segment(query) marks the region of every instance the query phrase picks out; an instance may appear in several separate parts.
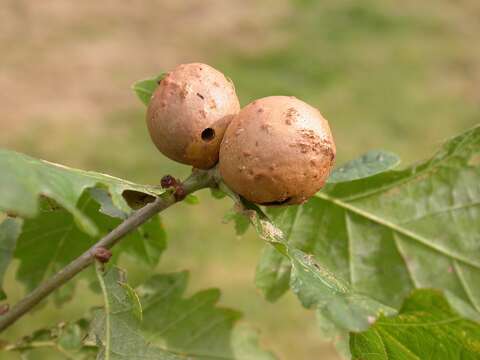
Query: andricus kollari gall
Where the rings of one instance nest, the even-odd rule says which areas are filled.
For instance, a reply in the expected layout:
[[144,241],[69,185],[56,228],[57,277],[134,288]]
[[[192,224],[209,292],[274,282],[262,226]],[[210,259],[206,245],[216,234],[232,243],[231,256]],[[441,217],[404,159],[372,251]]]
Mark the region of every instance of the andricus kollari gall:
[[328,123],[317,109],[293,97],[281,96],[271,96],[254,101],[241,110],[239,114],[232,120],[224,136],[220,150],[219,169],[225,183],[233,190],[252,202],[265,205],[296,204],[302,203],[317,192],[324,184],[333,166],[336,150],[332,135]]
[[147,123],[150,135],[154,143],[161,152],[168,157],[178,162],[191,165],[197,168],[207,169],[215,165],[218,160],[219,147],[226,129],[233,116],[239,112],[240,107],[233,83],[220,72],[206,64],[198,63],[191,63],[177,66],[163,78],[154,93],[147,110]]

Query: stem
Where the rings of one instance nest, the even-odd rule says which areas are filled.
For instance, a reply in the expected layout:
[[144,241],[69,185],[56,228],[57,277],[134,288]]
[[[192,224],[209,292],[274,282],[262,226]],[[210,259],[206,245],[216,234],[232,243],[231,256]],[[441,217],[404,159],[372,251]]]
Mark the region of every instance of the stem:
[[[137,228],[155,215],[174,204],[178,201],[175,197],[173,193],[169,191],[161,195],[153,202],[136,211],[89,249],[27,295],[10,309],[6,314],[0,316],[0,332],[5,330],[39,303],[54,291],[71,279],[77,274],[93,263],[95,259],[94,253],[97,248],[111,248],[122,238]],[[209,170],[202,170],[194,169],[190,177],[185,180],[181,185],[186,196],[187,195],[201,189],[215,186],[217,174],[216,167]]]
[[111,336],[110,327],[110,305],[109,301],[106,287],[105,282],[103,278],[103,273],[102,269],[104,264],[96,263],[96,274],[99,281],[104,299],[105,309],[105,360],[110,360],[110,347],[111,339],[110,341]]

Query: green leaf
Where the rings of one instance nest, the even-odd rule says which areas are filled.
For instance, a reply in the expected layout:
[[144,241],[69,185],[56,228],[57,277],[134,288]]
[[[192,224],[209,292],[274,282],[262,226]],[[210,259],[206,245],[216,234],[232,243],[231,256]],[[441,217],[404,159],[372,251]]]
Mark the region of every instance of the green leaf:
[[97,310],[93,321],[91,325],[91,335],[95,339],[100,348],[97,359],[115,360],[118,359],[130,359],[134,360],[139,359],[180,359],[174,355],[170,356],[166,351],[154,347],[147,342],[141,333],[140,326],[140,321],[137,315],[137,307],[138,305],[124,285],[126,280],[124,273],[114,267],[104,274],[99,270],[100,266],[97,265],[97,274],[103,293],[105,306],[105,310]]
[[389,318],[381,317],[367,332],[357,333],[352,333],[350,337],[350,347],[353,359],[364,360],[411,359],[480,359],[480,324],[463,318],[452,309],[449,304],[439,291],[429,290],[417,290],[405,300],[398,316]]
[[217,199],[223,199],[226,195],[223,191],[217,188],[210,188],[211,196]]
[[207,290],[198,293],[189,298],[183,297],[187,282],[187,273],[182,273],[163,275],[156,275],[137,290],[143,311],[143,323],[137,316],[138,303],[125,287],[125,276],[121,271],[114,267],[104,274],[97,271],[103,290],[106,306],[105,310],[97,313],[91,329],[91,337],[97,339],[100,349],[98,359],[122,360],[159,359],[201,359],[205,360],[224,359],[274,359],[273,355],[259,348],[257,336],[250,328],[234,326],[240,315],[237,311],[215,307],[220,297],[218,290]]
[[118,284],[123,287],[123,289],[125,293],[129,298],[129,302],[132,306],[131,305],[131,310],[134,316],[141,322],[142,322],[143,318],[143,311],[141,303],[139,297],[136,292],[128,283],[124,282],[119,282]]
[[250,223],[248,219],[237,211],[233,209],[230,209],[224,216],[223,222],[224,221],[225,223],[232,222],[233,220],[235,229],[237,235],[240,236],[244,235],[248,230]]
[[227,191],[238,202],[236,208],[252,223],[260,237],[267,241],[276,251],[288,261],[290,268],[289,285],[305,307],[315,309],[320,317],[327,320],[336,334],[345,336],[348,332],[353,330],[358,331],[366,329],[373,321],[381,315],[390,315],[395,314],[396,310],[356,291],[351,285],[315,259],[312,255],[309,255],[289,244],[284,233],[274,225],[258,206],[250,203]]
[[196,205],[200,203],[200,201],[198,197],[192,194],[188,194],[190,195],[186,196],[184,200],[187,204],[192,205]]
[[12,259],[17,240],[21,230],[22,224],[21,220],[6,217],[0,224],[0,300],[4,300],[6,296],[2,288],[3,279],[6,271],[9,264]]
[[104,214],[114,218],[125,219],[128,217],[128,213],[123,211],[115,206],[109,194],[106,190],[99,188],[93,188],[88,190],[90,194],[95,201],[101,205],[99,211]]
[[330,270],[316,262],[312,255],[308,255],[297,249],[286,246],[286,250],[292,266],[291,278],[290,285],[293,292],[297,294],[303,305],[308,308],[315,308],[320,313],[322,317],[328,319],[341,329],[346,330],[359,331],[367,328],[379,315],[392,315],[397,312],[393,309],[384,305],[373,299],[355,292],[353,288],[348,283],[337,277]]
[[166,73],[162,73],[158,75],[144,80],[137,81],[132,87],[132,88],[140,100],[146,105],[148,105],[150,101],[152,95],[159,83],[166,75]]
[[140,185],[107,175],[95,172],[79,170],[37,159],[12,151],[0,149],[0,211],[13,215],[30,218],[37,216],[39,209],[39,197],[44,196],[50,198],[73,215],[75,222],[82,230],[92,236],[98,235],[98,230],[93,221],[80,210],[77,204],[82,194],[88,189],[96,187],[101,187],[107,190],[115,207],[124,212],[129,213],[130,209],[122,195],[126,194],[140,194],[144,197],[157,196],[165,192],[157,187]]
[[394,168],[400,163],[400,158],[395,154],[389,152],[383,151],[372,150],[358,158],[351,161],[334,170],[326,182],[331,183],[336,183],[357,180],[373,176]]
[[76,322],[63,323],[51,328],[37,330],[30,335],[24,337],[14,343],[2,342],[0,345],[0,351],[19,352],[23,359],[31,359],[33,360],[37,358],[35,351],[37,349],[52,349],[52,354],[63,355],[66,359],[87,360],[94,360],[97,348],[95,344],[85,342],[85,338],[88,333],[88,320],[82,319]]
[[[480,244],[477,237],[480,232],[480,127],[476,127],[448,141],[432,159],[399,171],[390,170],[367,178],[329,185],[304,205],[270,210],[270,215],[285,233],[289,245],[313,255],[317,261],[348,283],[355,291],[369,296],[393,308],[398,308],[407,294],[414,288],[429,287],[443,289],[479,312],[480,308]],[[279,255],[266,250],[267,254],[259,267],[259,284],[271,300],[276,298],[288,288],[290,263]]]
[[[81,198],[78,204],[79,210],[88,217],[95,220],[95,225],[98,230],[98,237],[90,237],[76,226],[73,216],[68,212],[57,206],[53,206],[51,201],[43,198],[40,214],[34,219],[28,219],[24,221],[23,231],[18,240],[15,255],[20,261],[16,277],[26,285],[27,290],[31,290],[50,277],[92,246],[99,238],[109,232],[120,223],[121,219],[114,218],[101,214],[99,205],[87,191]],[[155,217],[128,235],[113,249],[114,257],[112,261],[116,261],[120,254],[125,254],[150,267],[157,265],[161,254],[166,248],[165,234],[159,217]],[[72,285],[63,289],[58,302],[62,302],[70,298],[74,287]]]

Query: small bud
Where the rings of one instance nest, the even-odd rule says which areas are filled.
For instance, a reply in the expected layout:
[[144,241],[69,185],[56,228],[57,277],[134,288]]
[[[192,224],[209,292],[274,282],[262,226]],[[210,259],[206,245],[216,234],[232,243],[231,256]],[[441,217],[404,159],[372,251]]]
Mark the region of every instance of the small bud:
[[180,201],[184,199],[186,197],[186,193],[185,190],[182,185],[178,185],[175,187],[175,191],[174,196],[176,201]]
[[95,259],[101,263],[107,263],[110,259],[112,255],[112,253],[109,249],[102,247],[97,247],[92,250],[93,256],[94,254]]
[[161,178],[161,187],[165,189],[167,188],[174,187],[178,184],[177,180],[173,177],[171,175],[167,175]]
[[8,303],[7,303],[0,305],[0,315],[2,315],[6,314],[9,310],[10,308]]

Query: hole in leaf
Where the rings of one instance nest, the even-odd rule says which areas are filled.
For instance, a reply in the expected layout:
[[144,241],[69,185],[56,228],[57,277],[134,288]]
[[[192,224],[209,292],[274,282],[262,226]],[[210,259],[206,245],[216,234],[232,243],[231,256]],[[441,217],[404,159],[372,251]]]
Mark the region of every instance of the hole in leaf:
[[214,139],[215,135],[215,130],[212,128],[207,128],[202,131],[201,136],[202,140],[206,141],[210,141]]
[[124,190],[122,194],[123,197],[129,206],[133,209],[138,209],[155,200],[155,197],[149,194],[140,192],[139,191],[129,190]]

